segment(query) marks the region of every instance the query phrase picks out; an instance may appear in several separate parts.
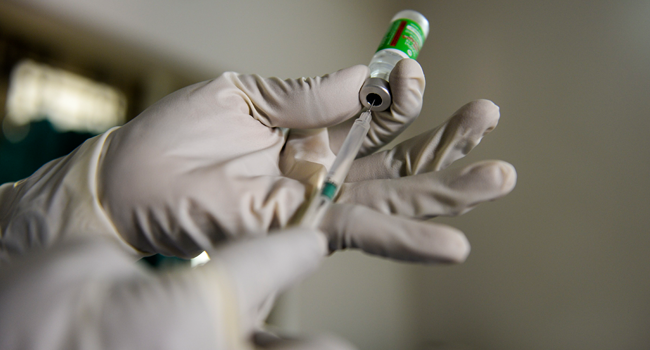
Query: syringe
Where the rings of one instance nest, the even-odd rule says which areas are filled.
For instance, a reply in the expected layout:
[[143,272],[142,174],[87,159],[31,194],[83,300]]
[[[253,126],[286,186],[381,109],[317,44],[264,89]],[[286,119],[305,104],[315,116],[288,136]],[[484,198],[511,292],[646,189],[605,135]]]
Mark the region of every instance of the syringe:
[[356,158],[360,148],[368,132],[372,118],[370,109],[365,109],[354,122],[339,151],[332,166],[327,174],[322,188],[317,196],[313,198],[301,220],[301,226],[312,228],[317,228],[320,224],[329,206],[332,202],[338,192],[346,177],[355,158]]
[[347,176],[353,161],[356,157],[370,127],[370,122],[372,118],[370,115],[370,109],[365,109],[354,122],[339,151],[330,169],[325,178],[325,182],[319,194],[310,202],[308,207],[300,222],[300,226],[312,228],[317,228],[323,220],[325,213],[336,196]]

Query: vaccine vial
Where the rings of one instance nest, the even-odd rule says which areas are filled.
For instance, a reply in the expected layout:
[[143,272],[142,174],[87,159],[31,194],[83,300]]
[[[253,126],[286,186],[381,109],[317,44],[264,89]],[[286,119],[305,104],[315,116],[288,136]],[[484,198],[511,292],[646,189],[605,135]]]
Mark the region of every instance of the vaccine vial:
[[428,35],[429,29],[429,22],[421,13],[411,10],[404,10],[397,13],[392,19],[388,30],[381,42],[369,65],[370,76],[364,84],[360,92],[360,101],[366,107],[374,111],[382,111],[388,109],[392,101],[388,82],[391,71],[400,60],[406,58],[416,59]]

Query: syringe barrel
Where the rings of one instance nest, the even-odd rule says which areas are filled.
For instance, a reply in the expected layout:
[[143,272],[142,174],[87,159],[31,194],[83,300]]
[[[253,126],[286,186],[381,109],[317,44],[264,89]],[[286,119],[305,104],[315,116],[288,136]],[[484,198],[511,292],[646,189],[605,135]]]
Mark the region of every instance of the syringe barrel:
[[334,183],[338,187],[343,183],[353,162],[356,157],[363,142],[369,130],[371,118],[369,111],[364,111],[360,116],[353,124],[337,155],[335,160],[327,175],[326,181]]
[[417,11],[409,10],[404,10],[397,13],[392,19],[388,30],[381,42],[369,65],[370,76],[366,81],[360,91],[360,100],[363,105],[374,111],[382,111],[388,109],[392,102],[392,99],[388,82],[390,73],[394,67],[401,59],[408,58],[416,59],[429,33],[429,24],[427,19]]

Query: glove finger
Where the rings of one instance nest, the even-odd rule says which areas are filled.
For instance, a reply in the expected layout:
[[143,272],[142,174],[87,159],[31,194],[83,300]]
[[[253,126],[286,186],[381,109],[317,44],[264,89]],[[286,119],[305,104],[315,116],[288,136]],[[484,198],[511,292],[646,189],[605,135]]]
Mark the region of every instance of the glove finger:
[[465,260],[469,252],[469,243],[463,234],[456,229],[448,226],[429,222],[425,223],[394,216],[383,214],[360,205],[342,204],[333,204],[328,211],[320,227],[325,232],[329,239],[329,247],[331,251],[349,248],[357,248],[367,253],[399,260],[426,263],[442,262],[451,263],[458,263]]
[[478,100],[466,104],[457,111],[444,123],[436,128],[405,141],[390,150],[379,152],[369,156],[355,160],[346,180],[350,182],[383,178],[396,178],[440,170],[466,155],[476,146],[480,143],[481,139],[495,128],[499,120],[499,107],[489,100]]
[[315,128],[332,126],[350,118],[362,108],[359,98],[359,91],[368,74],[368,68],[362,65],[358,65],[320,77],[282,80],[278,78],[270,78],[266,79],[256,75],[238,75],[232,72],[226,77],[242,92],[249,106],[251,115],[269,127],[300,128]]
[[480,203],[497,199],[507,194],[514,188],[516,181],[516,172],[513,166],[503,161],[482,161],[460,169],[448,169],[438,172],[433,172],[391,180],[370,180],[344,184],[337,199],[338,203],[350,203],[359,204],[373,209],[382,213],[398,215],[411,218],[426,219],[442,215],[448,216],[459,215],[470,210]]
[[262,238],[249,240],[229,245],[212,253],[216,264],[226,271],[232,282],[234,295],[238,297],[239,309],[242,316],[242,324],[245,330],[252,330],[256,325],[259,319],[257,315],[264,302],[270,295],[287,288],[315,271],[323,260],[327,251],[324,236],[317,231],[301,228],[296,228]]
[[403,59],[395,66],[390,75],[390,86],[392,99],[392,103],[389,110],[381,112],[375,113],[372,120],[369,131],[360,151],[361,156],[372,153],[390,142],[408,127],[419,115],[422,108],[424,89],[425,91],[425,78],[421,67],[415,60],[409,59]]
[[[396,64],[389,77],[392,100],[391,108],[382,112],[374,112],[368,133],[359,152],[360,156],[371,154],[392,140],[409,126],[417,117],[421,111],[425,82],[424,74],[417,61],[410,59],[403,59]],[[336,154],[348,133],[354,120],[349,120],[344,123],[335,126],[329,129],[330,137],[330,147]]]
[[334,336],[326,335],[315,336],[307,338],[283,337],[267,332],[256,332],[253,337],[253,341],[257,349],[290,350],[350,350],[357,349],[352,344],[340,338]]

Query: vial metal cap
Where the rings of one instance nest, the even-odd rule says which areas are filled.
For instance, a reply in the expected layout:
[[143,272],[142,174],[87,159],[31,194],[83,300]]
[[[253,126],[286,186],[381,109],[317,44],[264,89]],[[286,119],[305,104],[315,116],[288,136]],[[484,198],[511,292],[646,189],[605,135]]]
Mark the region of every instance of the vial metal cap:
[[379,78],[368,78],[365,82],[360,91],[359,99],[362,105],[373,111],[383,111],[389,108],[392,101],[389,84],[386,80]]

